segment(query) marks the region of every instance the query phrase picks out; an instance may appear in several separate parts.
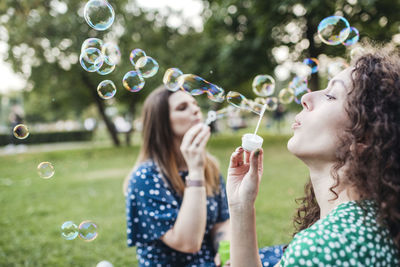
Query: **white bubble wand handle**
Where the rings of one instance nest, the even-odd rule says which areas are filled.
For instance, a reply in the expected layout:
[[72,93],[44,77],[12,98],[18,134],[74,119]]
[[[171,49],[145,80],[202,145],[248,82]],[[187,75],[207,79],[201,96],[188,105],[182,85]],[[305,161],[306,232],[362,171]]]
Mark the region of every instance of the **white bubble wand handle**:
[[255,130],[254,135],[256,135],[260,125],[262,119],[266,109],[267,105],[268,104],[264,104],[259,116],[259,119]]

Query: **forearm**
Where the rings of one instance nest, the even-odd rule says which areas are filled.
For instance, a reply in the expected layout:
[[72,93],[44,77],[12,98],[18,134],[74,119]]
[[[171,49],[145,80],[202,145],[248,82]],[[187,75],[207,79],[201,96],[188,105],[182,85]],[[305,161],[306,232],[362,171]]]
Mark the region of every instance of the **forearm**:
[[255,210],[254,206],[247,208],[238,210],[230,207],[230,227],[231,239],[230,250],[231,266],[234,267],[244,266],[249,267],[258,267],[262,266],[261,261],[259,257],[257,240],[256,231],[256,225]]
[[213,242],[213,246],[215,251],[218,251],[219,245],[220,242],[226,240],[230,241],[229,224],[229,220],[226,221],[218,224],[217,225],[213,227],[215,228],[212,232]]
[[[192,244],[189,246],[194,246],[200,248],[204,235],[206,227],[207,212],[206,203],[206,191],[204,186],[202,187],[186,187],[184,193],[182,203],[175,223],[173,229],[174,234],[185,244]],[[200,175],[205,175],[201,174],[193,173],[188,175],[190,179],[201,179]]]

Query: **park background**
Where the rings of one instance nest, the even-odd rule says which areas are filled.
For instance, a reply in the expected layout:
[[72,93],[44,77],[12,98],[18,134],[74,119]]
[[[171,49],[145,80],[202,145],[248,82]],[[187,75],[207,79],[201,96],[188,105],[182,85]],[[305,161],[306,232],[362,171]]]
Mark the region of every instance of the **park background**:
[[[255,96],[251,89],[252,79],[259,74],[269,74],[275,78],[277,89],[286,88],[305,58],[319,58],[320,70],[311,76],[308,85],[313,91],[327,86],[329,65],[338,62],[349,62],[352,46],[329,46],[321,42],[317,36],[317,26],[323,18],[333,15],[343,16],[360,31],[360,42],[384,43],[390,46],[400,46],[400,0],[313,0],[309,1],[273,0],[269,1],[231,0],[154,1],[110,0],[116,15],[113,27],[103,32],[95,31],[88,26],[83,17],[83,8],[87,1],[69,0],[0,0],[0,234],[0,266],[94,266],[102,260],[107,260],[116,266],[136,266],[135,250],[126,246],[125,209],[121,183],[133,166],[140,147],[140,114],[143,101],[152,90],[162,83],[162,77],[167,68],[176,67],[187,73],[196,74],[228,91],[238,91],[252,100]],[[295,199],[302,196],[303,186],[308,177],[306,167],[286,150],[286,144],[291,134],[290,126],[296,113],[302,108],[294,103],[286,106],[282,115],[267,111],[259,133],[264,137],[265,168],[259,196],[256,203],[258,240],[260,247],[290,242],[293,227],[291,220],[296,208]],[[81,43],[91,36],[115,42],[120,46],[122,61],[113,72],[105,77],[84,71],[78,62]],[[239,145],[242,134],[254,130],[257,120],[256,114],[241,112],[244,123],[239,129],[232,129],[226,119],[219,120],[207,148],[219,159],[223,176],[226,171],[230,154]],[[133,48],[141,48],[158,61],[160,68],[156,76],[146,79],[146,86],[139,92],[133,93],[124,89],[121,82],[123,75],[134,68],[129,61],[129,54]],[[73,221],[78,224],[85,220],[93,220],[98,226],[98,236],[92,243],[77,239],[69,241],[61,238],[60,227],[64,221]],[[118,90],[116,96],[109,100],[102,100],[96,92],[97,84],[104,79],[114,80]],[[11,134],[16,115],[30,129],[30,136],[24,140],[15,139]],[[56,174],[49,180],[41,179],[37,173],[37,164],[44,161],[52,162]],[[205,95],[197,97],[205,117],[208,110],[217,110],[227,105],[210,102]]]

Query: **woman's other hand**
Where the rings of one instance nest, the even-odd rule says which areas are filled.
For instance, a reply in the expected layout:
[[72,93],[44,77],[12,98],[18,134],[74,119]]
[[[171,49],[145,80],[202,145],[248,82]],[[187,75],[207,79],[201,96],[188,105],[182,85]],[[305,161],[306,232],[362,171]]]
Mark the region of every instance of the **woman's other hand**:
[[185,160],[188,168],[189,172],[199,171],[204,172],[204,170],[206,155],[205,148],[210,136],[210,127],[204,124],[200,123],[195,125],[188,130],[184,136],[181,144],[180,149]]
[[257,196],[263,171],[263,149],[257,149],[244,159],[245,150],[240,146],[232,155],[230,161],[230,165],[228,171],[226,188],[228,201],[230,208],[245,208],[253,206]]

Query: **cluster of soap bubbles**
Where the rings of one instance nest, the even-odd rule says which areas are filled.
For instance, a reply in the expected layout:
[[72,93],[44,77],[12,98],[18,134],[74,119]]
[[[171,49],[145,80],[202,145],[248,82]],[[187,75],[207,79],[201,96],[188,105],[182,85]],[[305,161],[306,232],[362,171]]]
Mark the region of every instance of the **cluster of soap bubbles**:
[[73,221],[67,221],[62,224],[61,229],[61,235],[64,239],[68,240],[72,240],[79,236],[82,240],[89,242],[94,240],[96,239],[98,235],[97,230],[98,226],[93,222],[89,220],[81,222],[78,227]]
[[183,74],[183,72],[177,68],[168,68],[164,74],[163,78],[163,82],[166,88],[171,91],[176,91],[180,89],[185,91],[189,93],[194,96],[197,96],[206,93],[209,99],[215,102],[223,102],[225,98],[225,91],[220,87],[207,81],[201,77],[193,74]]
[[346,46],[351,46],[358,42],[359,38],[359,31],[355,27],[351,27],[348,21],[344,17],[340,16],[331,16],[324,19],[319,23],[318,28],[318,36],[322,42],[328,45],[337,45],[342,44]]
[[143,89],[145,82],[144,78],[149,78],[154,76],[158,72],[159,66],[158,62],[153,58],[147,55],[142,49],[136,48],[131,51],[130,56],[130,61],[135,68],[135,70],[130,71],[125,74],[122,81],[123,85],[128,91],[133,92],[137,92]]
[[[84,70],[91,72],[96,72],[101,75],[106,75],[111,73],[115,70],[116,66],[121,60],[121,54],[118,45],[109,42],[105,43],[100,39],[96,38],[87,38],[83,43],[81,49],[80,59],[80,63]],[[115,95],[117,90],[115,84],[110,80],[105,80],[100,82],[97,88],[98,95],[103,99],[110,99]]]

